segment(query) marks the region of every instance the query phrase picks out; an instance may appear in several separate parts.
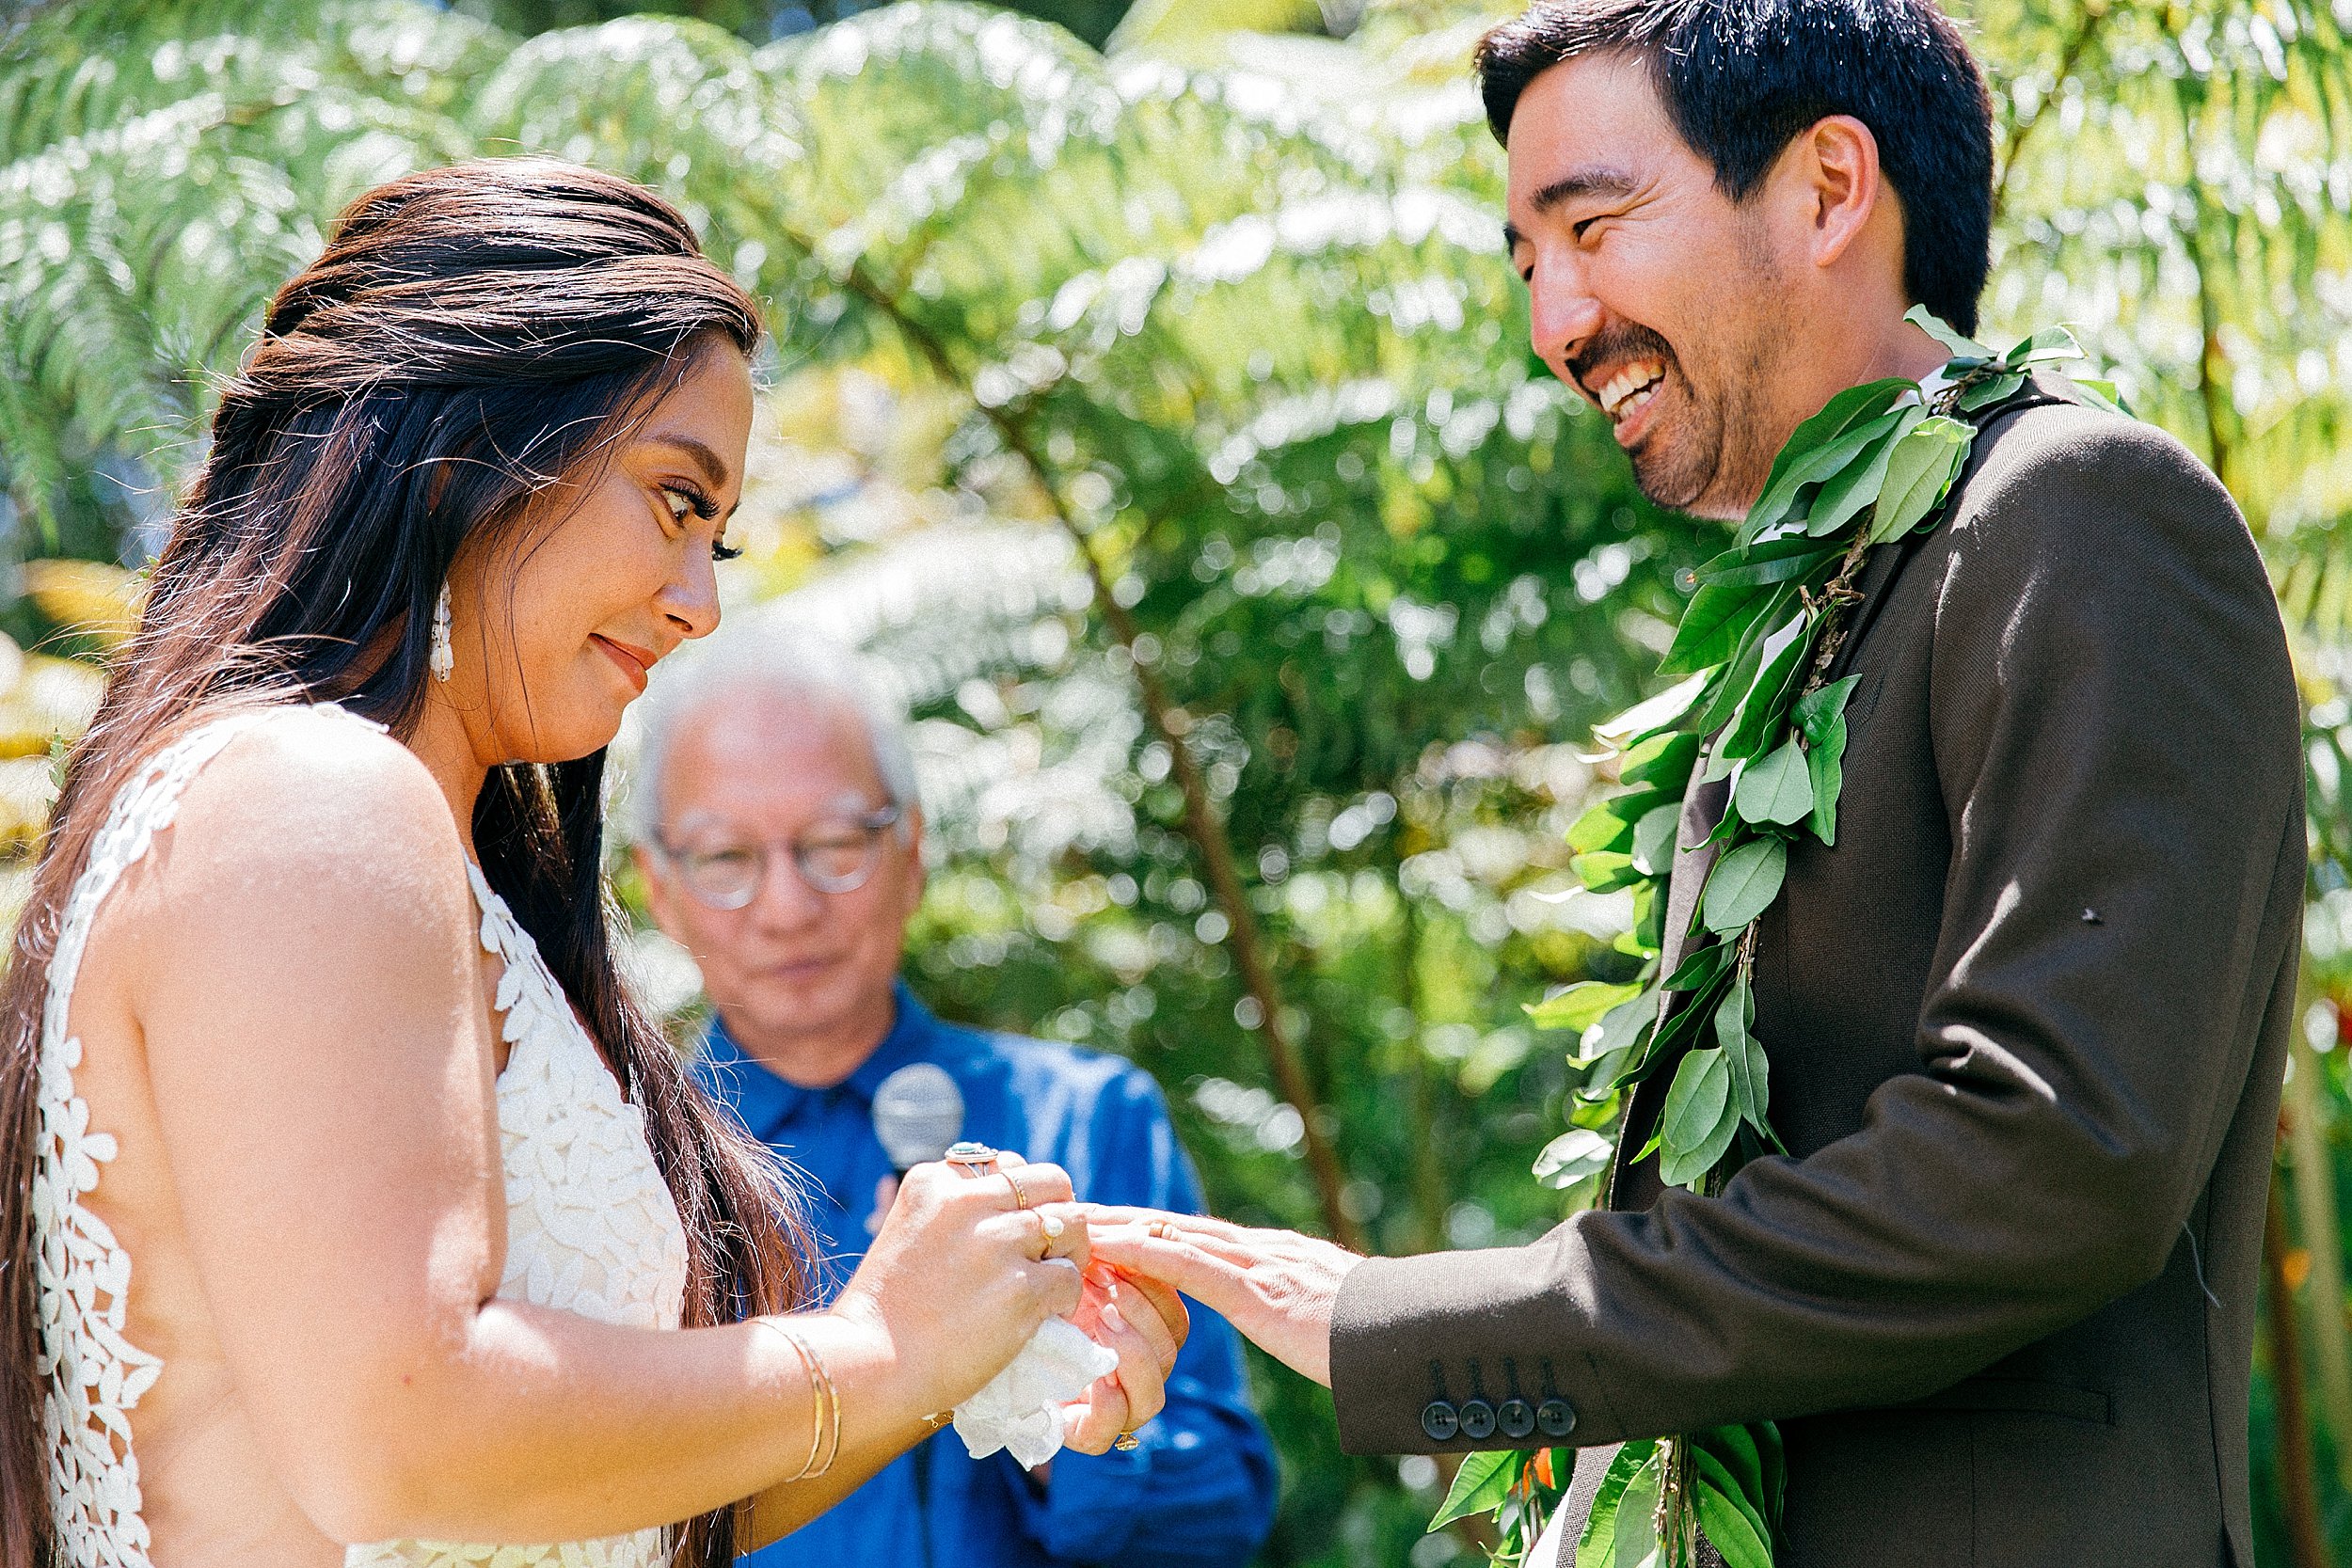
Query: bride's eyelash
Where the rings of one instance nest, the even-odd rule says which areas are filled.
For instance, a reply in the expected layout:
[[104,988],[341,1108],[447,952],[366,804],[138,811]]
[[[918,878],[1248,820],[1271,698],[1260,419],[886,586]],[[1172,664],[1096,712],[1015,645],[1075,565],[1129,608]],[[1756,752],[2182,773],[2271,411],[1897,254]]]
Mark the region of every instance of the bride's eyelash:
[[[660,487],[664,493],[684,499],[697,517],[707,520],[715,516],[718,510],[717,503],[693,485],[682,483],[665,483]],[[724,562],[739,559],[742,553],[741,548],[730,546],[715,539],[711,549],[714,561]]]
[[666,483],[660,487],[667,494],[685,499],[695,515],[707,521],[716,515],[718,509],[716,502],[697,487],[687,483]]

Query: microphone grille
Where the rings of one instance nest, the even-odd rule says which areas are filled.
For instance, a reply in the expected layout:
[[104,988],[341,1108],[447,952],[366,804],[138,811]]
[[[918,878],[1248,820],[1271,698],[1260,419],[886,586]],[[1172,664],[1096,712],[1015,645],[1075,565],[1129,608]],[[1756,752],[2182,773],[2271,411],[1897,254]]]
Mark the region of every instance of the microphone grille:
[[876,1088],[872,1110],[874,1128],[893,1165],[902,1171],[914,1164],[939,1159],[961,1135],[965,1109],[962,1095],[950,1074],[932,1063],[914,1063],[891,1072]]

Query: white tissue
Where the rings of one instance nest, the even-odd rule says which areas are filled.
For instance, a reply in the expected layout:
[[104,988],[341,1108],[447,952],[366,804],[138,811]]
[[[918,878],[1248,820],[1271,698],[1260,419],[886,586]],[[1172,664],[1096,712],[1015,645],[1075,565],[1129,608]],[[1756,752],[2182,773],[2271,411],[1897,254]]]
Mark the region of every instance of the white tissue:
[[973,1458],[979,1459],[1006,1448],[1025,1468],[1041,1465],[1057,1453],[1065,1442],[1061,1405],[1083,1392],[1093,1381],[1117,1370],[1117,1354],[1065,1320],[1048,1318],[1012,1362],[953,1413],[954,1426]]

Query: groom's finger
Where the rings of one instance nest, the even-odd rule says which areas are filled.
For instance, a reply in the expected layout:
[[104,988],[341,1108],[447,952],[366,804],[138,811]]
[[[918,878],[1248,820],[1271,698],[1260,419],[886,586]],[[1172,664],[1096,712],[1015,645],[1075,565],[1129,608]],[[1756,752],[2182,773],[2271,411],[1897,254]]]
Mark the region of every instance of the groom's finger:
[[1193,1236],[1238,1240],[1253,1235],[1252,1229],[1214,1216],[1178,1213],[1145,1208],[1094,1204],[1089,1206],[1096,1223],[1107,1225],[1131,1225],[1149,1227],[1154,1221]]
[[[1284,1255],[1281,1248],[1264,1244],[1266,1241],[1279,1241],[1283,1233],[1241,1231],[1232,1235],[1184,1228],[1162,1217],[1141,1227],[1144,1236],[1185,1245],[1245,1268],[1257,1263],[1275,1260]],[[1109,1233],[1097,1214],[1089,1228],[1096,1233]],[[1120,1226],[1115,1233],[1133,1233],[1133,1226]]]
[[1247,1265],[1217,1256],[1189,1242],[1168,1240],[1140,1229],[1122,1227],[1112,1228],[1090,1228],[1092,1257],[1130,1274],[1141,1274],[1173,1287],[1232,1318],[1236,1308],[1247,1305]]

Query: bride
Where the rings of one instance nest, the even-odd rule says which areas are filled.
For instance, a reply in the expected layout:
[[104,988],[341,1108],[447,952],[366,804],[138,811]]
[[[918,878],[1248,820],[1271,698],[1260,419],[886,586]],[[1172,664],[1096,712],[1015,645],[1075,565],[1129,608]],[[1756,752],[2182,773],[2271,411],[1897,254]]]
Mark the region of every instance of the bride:
[[763,1154],[700,1097],[618,977],[599,870],[604,750],[653,662],[718,621],[712,561],[742,484],[756,309],[663,200],[621,180],[547,161],[503,160],[411,176],[365,195],[274,304],[242,373],[225,388],[208,451],[96,723],[74,752],[0,1002],[0,1561],[72,1568],[301,1568],[387,1563],[725,1564],[839,1498],[1007,1365],[1048,1315],[1074,1313],[1120,1364],[1065,1411],[1073,1445],[1095,1452],[1152,1414],[1183,1325],[1181,1306],[1088,1267],[1088,1230],[1064,1173],[1046,1165],[917,1166],[864,1266],[829,1311],[803,1307],[808,1243]]

